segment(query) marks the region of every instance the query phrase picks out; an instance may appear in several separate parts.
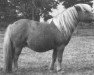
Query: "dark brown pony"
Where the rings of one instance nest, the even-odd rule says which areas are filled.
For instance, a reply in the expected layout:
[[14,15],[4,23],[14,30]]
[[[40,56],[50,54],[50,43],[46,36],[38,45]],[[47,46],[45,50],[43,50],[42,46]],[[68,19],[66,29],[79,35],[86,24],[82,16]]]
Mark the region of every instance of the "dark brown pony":
[[15,70],[17,70],[18,66],[18,62],[17,64],[18,59],[23,47],[27,47],[32,49],[33,50],[37,52],[45,52],[49,50],[53,50],[52,61],[51,65],[50,70],[53,70],[56,59],[58,60],[57,63],[58,61],[57,67],[57,71],[61,70],[62,55],[65,47],[69,42],[73,32],[79,22],[90,22],[94,20],[94,19],[91,7],[89,5],[85,4],[77,4],[74,6],[69,8],[65,11],[59,15],[52,19],[51,23],[50,24],[46,23],[42,23],[35,21],[26,19],[22,19],[17,21],[10,25],[8,27],[5,34],[4,41],[3,49],[4,51],[4,59],[5,63],[4,68],[6,72],[11,72],[12,70],[12,65],[13,65]]

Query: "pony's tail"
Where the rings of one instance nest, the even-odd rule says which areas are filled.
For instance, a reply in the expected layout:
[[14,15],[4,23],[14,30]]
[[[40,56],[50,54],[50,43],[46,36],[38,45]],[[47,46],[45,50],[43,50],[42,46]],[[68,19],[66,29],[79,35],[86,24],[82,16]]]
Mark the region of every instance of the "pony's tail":
[[5,34],[3,47],[4,53],[4,68],[5,72],[11,72],[12,71],[12,67],[13,55],[13,44],[11,40],[11,27],[10,29],[11,25],[9,25],[7,29]]

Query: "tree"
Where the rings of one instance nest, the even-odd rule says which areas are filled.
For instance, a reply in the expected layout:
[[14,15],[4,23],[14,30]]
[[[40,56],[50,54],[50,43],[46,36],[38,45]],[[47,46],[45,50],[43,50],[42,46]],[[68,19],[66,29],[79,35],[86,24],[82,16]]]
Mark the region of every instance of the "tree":
[[91,2],[94,0],[59,0],[59,2],[63,2],[63,4],[65,7],[66,8],[70,7],[78,3],[86,3],[92,6],[93,3]]
[[17,13],[15,12],[16,8],[7,1],[9,0],[0,0],[0,22],[5,22],[3,21],[7,22],[11,22],[9,21],[14,20],[15,17],[16,19]]
[[51,10],[51,8],[56,8],[56,7],[58,3],[57,1],[53,0],[9,0],[11,4],[15,6],[17,9],[17,10],[23,14],[24,18],[26,18],[38,21],[40,20],[40,16],[43,16],[45,19],[46,21],[48,18],[52,18],[51,17],[49,14],[49,13]]
[[8,0],[0,0],[0,20],[5,17],[6,7],[8,6],[7,1]]

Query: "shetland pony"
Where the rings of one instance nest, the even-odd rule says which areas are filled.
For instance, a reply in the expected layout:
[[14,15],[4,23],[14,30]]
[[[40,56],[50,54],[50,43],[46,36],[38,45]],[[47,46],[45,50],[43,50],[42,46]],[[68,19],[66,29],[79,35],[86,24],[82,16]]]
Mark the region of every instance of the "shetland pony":
[[7,72],[11,72],[12,70],[12,66],[14,66],[14,69],[17,70],[18,66],[18,61],[17,63],[20,54],[22,50],[22,48],[27,47],[37,52],[45,52],[49,50],[53,50],[51,66],[50,65],[50,70],[52,70],[54,69],[54,65],[56,61],[56,59],[58,60],[57,63],[57,71],[61,70],[62,55],[65,47],[69,42],[71,38],[73,32],[79,22],[90,22],[94,20],[93,14],[92,12],[92,8],[87,4],[77,4],[72,7],[69,8],[65,11],[53,18],[50,24],[45,22],[46,23],[42,23],[35,21],[27,19],[23,19],[19,20],[8,26],[5,34],[3,47],[4,53],[4,59],[5,63],[4,66],[4,70]]

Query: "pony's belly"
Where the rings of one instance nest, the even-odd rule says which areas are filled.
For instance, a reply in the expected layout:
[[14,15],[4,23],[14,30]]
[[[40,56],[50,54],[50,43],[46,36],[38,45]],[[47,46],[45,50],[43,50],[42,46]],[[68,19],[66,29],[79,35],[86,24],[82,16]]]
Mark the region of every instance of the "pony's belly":
[[28,46],[29,48],[37,52],[43,52],[53,49],[48,43],[48,45],[46,44],[41,43],[33,44],[35,43],[30,43]]
[[47,39],[41,38],[43,39],[33,39],[27,42],[29,48],[30,48],[35,51],[39,52],[43,52],[53,49],[55,47],[54,43],[52,39]]

